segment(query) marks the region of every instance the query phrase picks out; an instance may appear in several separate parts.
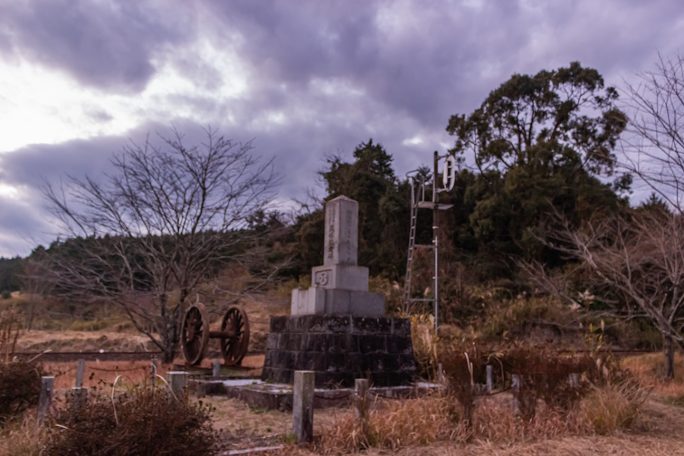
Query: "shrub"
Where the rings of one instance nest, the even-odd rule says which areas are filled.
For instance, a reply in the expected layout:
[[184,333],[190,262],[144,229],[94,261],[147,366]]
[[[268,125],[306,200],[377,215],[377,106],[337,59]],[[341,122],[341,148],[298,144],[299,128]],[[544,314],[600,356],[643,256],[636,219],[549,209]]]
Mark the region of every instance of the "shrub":
[[[581,356],[563,355],[548,351],[542,348],[521,346],[510,349],[503,354],[501,360],[506,371],[518,376],[518,384],[512,391],[518,404],[520,415],[525,419],[529,420],[534,416],[537,403],[537,399],[542,399],[549,407],[567,411],[574,407],[578,402],[589,390],[590,381],[596,378],[596,364],[593,359],[588,356]],[[575,382],[571,382],[570,374],[576,374]]]
[[618,384],[610,384],[594,389],[584,399],[581,404],[582,414],[591,425],[597,434],[608,434],[620,429],[628,428],[634,424],[648,395],[647,391],[642,389],[636,381],[625,381]]
[[567,326],[569,322],[577,320],[577,315],[558,301],[552,298],[544,297],[535,297],[519,296],[512,299],[502,301],[488,308],[487,314],[481,329],[483,339],[496,340],[514,338],[523,338],[528,336],[530,328],[542,324],[560,335],[563,327]]
[[0,293],[0,297],[5,300],[7,300],[11,298],[12,296],[11,292],[8,290],[4,290]]
[[153,388],[138,388],[112,399],[103,395],[96,395],[86,404],[70,403],[53,418],[46,441],[45,455],[105,455],[109,456],[138,455],[162,455],[215,454],[217,437],[211,426],[209,406],[191,403],[187,399],[175,400],[167,391]]
[[28,408],[37,404],[41,387],[41,368],[33,363],[20,361],[0,363],[0,423],[18,415]]
[[439,358],[443,368],[447,384],[447,398],[458,402],[461,406],[461,414],[451,412],[452,419],[460,416],[464,429],[469,433],[472,427],[476,396],[478,395],[476,383],[484,383],[486,364],[487,360],[473,344],[468,350],[459,350],[452,346],[449,350],[441,350]]

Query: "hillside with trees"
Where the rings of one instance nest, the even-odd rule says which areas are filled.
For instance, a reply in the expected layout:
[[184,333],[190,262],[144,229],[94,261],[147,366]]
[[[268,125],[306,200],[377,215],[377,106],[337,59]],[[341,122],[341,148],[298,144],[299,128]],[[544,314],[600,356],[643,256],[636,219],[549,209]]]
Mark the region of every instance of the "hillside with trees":
[[[661,106],[648,105],[649,93],[631,91],[641,114],[631,125],[615,88],[606,86],[599,72],[576,63],[531,75],[515,74],[493,90],[475,111],[451,115],[445,127],[454,142],[449,152],[458,160],[456,187],[440,199],[454,206],[440,218],[442,321],[463,329],[477,327],[485,337],[509,337],[537,321],[560,329],[607,322],[614,341],[632,346],[671,347],[681,342],[678,277],[658,274],[659,260],[649,257],[642,261],[644,295],[625,289],[638,275],[619,265],[635,260],[635,256],[611,259],[612,272],[592,254],[606,261],[614,248],[656,249],[641,244],[650,219],[640,214],[658,207],[663,228],[672,225],[674,232],[663,237],[672,240],[678,224],[677,200],[664,198],[679,181],[678,174],[658,183],[653,168],[619,166],[618,152],[621,136],[630,128],[661,148],[660,136],[674,133],[667,150],[673,158],[679,153],[678,130],[673,126],[650,138],[646,114],[662,124]],[[409,223],[409,181],[398,176],[391,152],[373,137],[359,143],[347,160],[341,154],[327,159],[320,171],[322,197],[310,201],[292,215],[268,205],[278,182],[268,161],[259,162],[248,144],[238,144],[208,129],[205,148],[186,144],[180,131],[154,144],[132,145],[114,159],[116,173],[104,184],[90,177],[70,181],[65,189],[48,188],[46,196],[65,227],[64,237],[45,248],[39,246],[27,259],[0,259],[0,290],[32,289],[72,305],[109,302],[117,305],[171,359],[177,345],[179,316],[202,284],[218,278],[224,270],[238,264],[255,277],[249,288],[270,287],[281,281],[306,285],[310,268],[319,264],[323,243],[323,203],[342,194],[359,201],[359,262],[369,267],[376,288],[386,294],[389,311],[400,309],[399,290],[405,273]],[[633,209],[628,201],[633,176],[648,179],[661,194]],[[662,78],[681,81],[681,63],[662,62]],[[430,239],[432,222],[428,217],[418,227],[419,237]],[[669,301],[667,310],[650,310],[654,300]],[[522,306],[525,317],[499,318]],[[426,166],[418,171],[429,180],[431,169]],[[661,89],[660,79],[652,79],[652,90]],[[671,100],[662,108],[673,109]],[[655,341],[651,333],[664,335]]]

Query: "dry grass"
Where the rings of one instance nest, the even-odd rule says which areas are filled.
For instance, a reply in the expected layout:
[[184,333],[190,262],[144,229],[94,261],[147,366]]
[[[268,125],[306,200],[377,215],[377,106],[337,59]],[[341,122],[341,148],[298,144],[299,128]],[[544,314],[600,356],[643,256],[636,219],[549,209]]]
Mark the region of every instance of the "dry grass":
[[665,363],[664,356],[661,352],[643,355],[626,357],[621,361],[621,365],[634,375],[639,381],[643,385],[653,391],[655,395],[668,402],[674,403],[678,405],[684,406],[684,356],[680,353],[675,353],[675,377],[672,381],[664,379]]
[[[214,428],[221,433],[224,449],[239,449],[277,445],[287,441],[292,431],[292,413],[274,410],[255,409],[243,402],[235,399],[218,396],[209,396],[201,399],[214,408],[213,419]],[[319,434],[324,429],[333,426],[347,411],[334,408],[316,409],[314,413],[314,431]]]
[[462,419],[454,398],[447,396],[437,396],[399,401],[379,401],[371,411],[366,429],[355,415],[349,412],[324,431],[315,448],[316,452],[323,454],[343,454],[370,448],[398,449],[435,444],[446,441],[458,444],[480,445],[486,442],[498,445],[506,445],[595,434],[611,434],[634,426],[647,396],[636,385],[598,387],[570,411],[563,411],[540,404],[534,417],[528,420],[520,417],[515,411],[509,395],[478,398],[472,423],[469,427]]
[[648,391],[641,388],[634,382],[623,382],[622,384],[608,385],[593,390],[581,403],[581,412],[584,418],[591,426],[594,432],[603,435],[609,434],[621,429],[630,428],[635,424],[644,404],[648,398]]
[[440,440],[450,439],[455,425],[451,420],[448,404],[439,397],[430,397],[400,401],[381,401],[370,411],[367,432],[363,432],[363,427],[354,414],[350,412],[342,416],[334,425],[323,432],[317,448],[322,454],[334,454],[372,447],[395,449],[415,445],[423,445]]
[[37,456],[41,454],[45,433],[44,428],[37,425],[34,415],[26,415],[4,424],[0,431],[0,456]]
[[150,344],[149,339],[145,336],[135,332],[98,331],[42,330],[35,330],[28,332],[24,332],[18,342],[17,351],[40,352],[45,350],[58,351],[134,351],[159,350]]
[[217,446],[217,436],[210,419],[211,408],[201,402],[189,401],[186,396],[179,399],[169,393],[165,385],[161,388],[138,387],[130,388],[118,394],[90,394],[87,403],[67,401],[64,407],[59,408],[46,422],[47,435],[44,444],[43,454],[50,456],[72,455],[76,456],[97,455],[106,456],[151,455],[181,456],[191,454],[214,454]]
[[7,308],[0,313],[0,362],[9,362],[12,358],[17,346],[17,342],[21,333],[20,328],[19,316],[17,311],[12,308]]

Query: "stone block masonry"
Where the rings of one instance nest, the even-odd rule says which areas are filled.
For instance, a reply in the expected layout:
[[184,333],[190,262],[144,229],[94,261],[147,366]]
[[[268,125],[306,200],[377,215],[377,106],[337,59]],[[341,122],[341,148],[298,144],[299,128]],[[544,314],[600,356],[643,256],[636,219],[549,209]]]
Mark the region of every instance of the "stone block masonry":
[[396,386],[410,383],[417,371],[412,349],[409,320],[396,318],[375,317],[305,315],[294,317],[272,317],[266,357],[262,379],[275,383],[292,383],[294,371],[299,370],[315,371],[315,382],[317,387],[353,386],[355,378],[369,378],[374,386]]

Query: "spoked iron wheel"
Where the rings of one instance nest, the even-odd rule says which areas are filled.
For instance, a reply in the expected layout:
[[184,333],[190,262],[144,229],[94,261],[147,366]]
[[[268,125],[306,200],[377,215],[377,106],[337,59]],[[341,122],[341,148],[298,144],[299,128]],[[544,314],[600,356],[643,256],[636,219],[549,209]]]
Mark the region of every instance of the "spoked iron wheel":
[[248,318],[244,310],[237,307],[231,307],[224,316],[221,327],[221,331],[227,333],[231,333],[233,337],[221,338],[221,351],[225,361],[225,365],[230,366],[239,365],[246,354],[248,349],[249,339],[250,334]]
[[187,364],[191,366],[199,364],[202,360],[208,344],[209,336],[209,321],[206,310],[204,305],[200,303],[195,303],[186,310],[181,327],[181,341],[182,351]]

